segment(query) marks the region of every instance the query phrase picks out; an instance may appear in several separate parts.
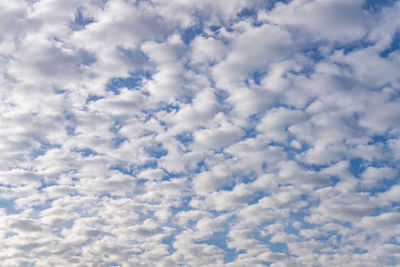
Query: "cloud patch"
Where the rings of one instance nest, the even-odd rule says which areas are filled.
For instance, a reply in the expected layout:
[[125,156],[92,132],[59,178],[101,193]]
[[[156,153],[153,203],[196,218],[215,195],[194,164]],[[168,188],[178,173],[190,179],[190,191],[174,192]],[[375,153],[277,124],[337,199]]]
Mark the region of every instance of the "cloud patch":
[[290,1],[138,1],[118,0],[98,1],[10,1],[0,2],[0,245],[0,262],[5,266],[298,266],[396,266],[400,264],[399,221],[400,100],[399,96],[399,1],[296,0]]

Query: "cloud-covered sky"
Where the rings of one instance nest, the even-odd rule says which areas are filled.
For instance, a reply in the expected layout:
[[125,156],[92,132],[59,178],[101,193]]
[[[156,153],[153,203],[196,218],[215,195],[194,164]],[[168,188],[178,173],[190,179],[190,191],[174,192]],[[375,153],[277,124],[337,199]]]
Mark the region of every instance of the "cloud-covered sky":
[[1,0],[0,8],[0,266],[165,266],[399,266],[400,260],[400,2],[388,0],[201,0]]

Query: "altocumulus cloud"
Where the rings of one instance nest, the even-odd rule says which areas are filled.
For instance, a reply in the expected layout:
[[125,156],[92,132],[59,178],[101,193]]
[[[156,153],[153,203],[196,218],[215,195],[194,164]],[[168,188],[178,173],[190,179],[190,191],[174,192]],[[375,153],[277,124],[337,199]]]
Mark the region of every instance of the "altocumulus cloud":
[[0,7],[0,266],[365,266],[400,266],[400,74],[400,2],[385,0],[281,0],[171,0],[2,0]]

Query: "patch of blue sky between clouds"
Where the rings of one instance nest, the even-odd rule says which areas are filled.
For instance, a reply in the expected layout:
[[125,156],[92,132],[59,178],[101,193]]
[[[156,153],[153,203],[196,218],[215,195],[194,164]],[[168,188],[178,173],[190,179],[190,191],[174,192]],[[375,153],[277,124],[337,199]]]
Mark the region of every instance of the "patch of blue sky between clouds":
[[399,50],[400,48],[400,30],[397,30],[394,35],[390,44],[390,46],[380,53],[380,56],[387,58],[392,53]]
[[339,45],[334,47],[335,50],[342,50],[344,54],[346,54],[359,50],[364,49],[368,47],[372,47],[374,44],[374,43],[368,40],[360,39],[362,40],[357,40],[353,42]]
[[96,62],[96,57],[92,54],[84,50],[80,50],[79,52],[79,56],[81,60],[81,65],[86,66],[88,66]]
[[46,152],[50,149],[59,148],[62,146],[58,144],[42,143],[41,143],[39,148],[32,150],[30,154],[31,157],[34,158],[38,157],[42,155],[46,154]]
[[177,140],[182,143],[182,144],[187,145],[193,142],[193,136],[192,132],[186,131],[176,136],[176,140]]
[[393,5],[393,4],[397,2],[397,0],[365,0],[363,4],[363,8],[371,12],[377,12],[381,11],[381,9],[385,7],[389,7]]
[[181,37],[184,43],[186,44],[190,44],[190,43],[196,36],[200,35],[203,31],[204,26],[202,22],[200,22],[192,26],[186,28],[182,30]]
[[160,158],[168,154],[168,152],[163,146],[161,143],[157,143],[159,144],[154,144],[145,148],[145,152],[147,153],[149,157],[156,158]]
[[142,80],[142,78],[140,77],[133,76],[129,77],[118,77],[112,78],[106,86],[107,90],[111,91],[115,94],[119,94],[121,88],[125,87],[129,89],[132,89],[140,85]]
[[7,214],[15,214],[20,212],[15,208],[15,203],[13,199],[8,199],[0,198],[0,208]]
[[75,148],[70,151],[73,152],[78,153],[84,157],[95,156],[99,154],[94,150],[90,148]]
[[74,21],[75,25],[75,28],[73,25],[73,28],[77,30],[81,30],[85,28],[85,26],[89,24],[94,22],[94,19],[90,17],[85,17],[81,10],[79,8],[75,15]]

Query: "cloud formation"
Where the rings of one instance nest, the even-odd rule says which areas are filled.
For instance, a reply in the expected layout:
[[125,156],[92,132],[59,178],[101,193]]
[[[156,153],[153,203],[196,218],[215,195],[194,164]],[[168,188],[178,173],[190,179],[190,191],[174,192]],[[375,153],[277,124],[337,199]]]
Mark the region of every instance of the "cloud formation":
[[47,0],[7,0],[0,4],[0,266],[348,266],[396,266],[400,264],[399,166],[400,162],[400,1],[295,0],[284,1],[96,0],[81,1]]

